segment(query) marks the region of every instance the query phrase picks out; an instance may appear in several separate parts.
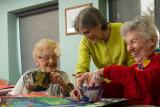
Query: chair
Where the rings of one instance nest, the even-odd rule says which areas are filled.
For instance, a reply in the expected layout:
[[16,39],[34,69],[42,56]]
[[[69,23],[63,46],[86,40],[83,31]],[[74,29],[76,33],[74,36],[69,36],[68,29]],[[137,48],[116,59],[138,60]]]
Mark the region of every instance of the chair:
[[8,85],[8,84],[6,80],[0,79],[0,85]]

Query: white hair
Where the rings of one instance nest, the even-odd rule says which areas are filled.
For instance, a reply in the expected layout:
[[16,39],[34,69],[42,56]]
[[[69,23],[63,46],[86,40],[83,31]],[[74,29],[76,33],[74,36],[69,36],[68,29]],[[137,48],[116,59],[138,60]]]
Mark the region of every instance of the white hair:
[[127,33],[127,32],[132,31],[133,31],[137,32],[139,36],[142,36],[149,39],[153,37],[157,38],[156,39],[155,44],[155,49],[158,44],[159,32],[155,24],[154,25],[153,17],[152,17],[148,15],[140,15],[137,17],[132,21],[125,22],[123,26],[122,24],[121,31],[122,38],[123,37],[125,37]]
[[59,44],[56,42],[50,39],[42,39],[37,43],[36,43],[34,48],[33,51],[33,56],[35,60],[36,58],[39,53],[40,52],[45,49],[52,49],[57,57],[60,57],[61,54]]

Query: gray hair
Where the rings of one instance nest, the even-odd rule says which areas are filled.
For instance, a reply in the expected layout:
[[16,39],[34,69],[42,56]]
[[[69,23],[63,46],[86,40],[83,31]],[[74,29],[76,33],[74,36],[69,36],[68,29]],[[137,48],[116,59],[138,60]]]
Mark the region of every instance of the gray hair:
[[153,37],[156,38],[155,45],[155,49],[158,43],[159,32],[155,24],[154,23],[153,18],[151,16],[147,15],[140,15],[138,16],[132,21],[125,22],[123,26],[122,24],[121,31],[122,38],[123,37],[125,37],[127,33],[128,32],[133,31],[137,32],[139,36],[142,36],[146,38],[147,39],[149,39]]
[[59,43],[57,43],[54,41],[50,39],[42,39],[37,43],[36,43],[34,48],[33,51],[33,55],[34,61],[38,55],[45,49],[52,49],[57,57],[59,57],[61,55],[60,48],[58,44]]

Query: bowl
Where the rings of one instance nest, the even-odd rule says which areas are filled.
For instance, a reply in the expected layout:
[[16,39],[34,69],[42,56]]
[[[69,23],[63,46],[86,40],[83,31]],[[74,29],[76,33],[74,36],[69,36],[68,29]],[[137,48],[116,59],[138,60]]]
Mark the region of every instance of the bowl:
[[82,87],[80,90],[81,95],[82,97],[81,96],[82,101],[87,102],[96,102],[101,100],[101,95],[102,97],[103,90],[102,86],[95,86],[91,87],[83,86]]

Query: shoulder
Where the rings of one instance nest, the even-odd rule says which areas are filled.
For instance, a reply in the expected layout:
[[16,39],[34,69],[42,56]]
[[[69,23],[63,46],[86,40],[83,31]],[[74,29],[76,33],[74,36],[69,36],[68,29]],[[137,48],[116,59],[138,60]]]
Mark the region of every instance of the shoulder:
[[149,57],[149,59],[152,59],[152,63],[158,63],[159,65],[160,61],[160,52],[156,52],[152,53]]
[[124,24],[120,23],[110,23],[111,25],[111,36],[112,34],[115,35],[121,35],[120,32],[121,26]]
[[117,22],[115,23],[110,23],[111,25],[111,27],[116,28],[120,28],[123,24],[124,23]]

